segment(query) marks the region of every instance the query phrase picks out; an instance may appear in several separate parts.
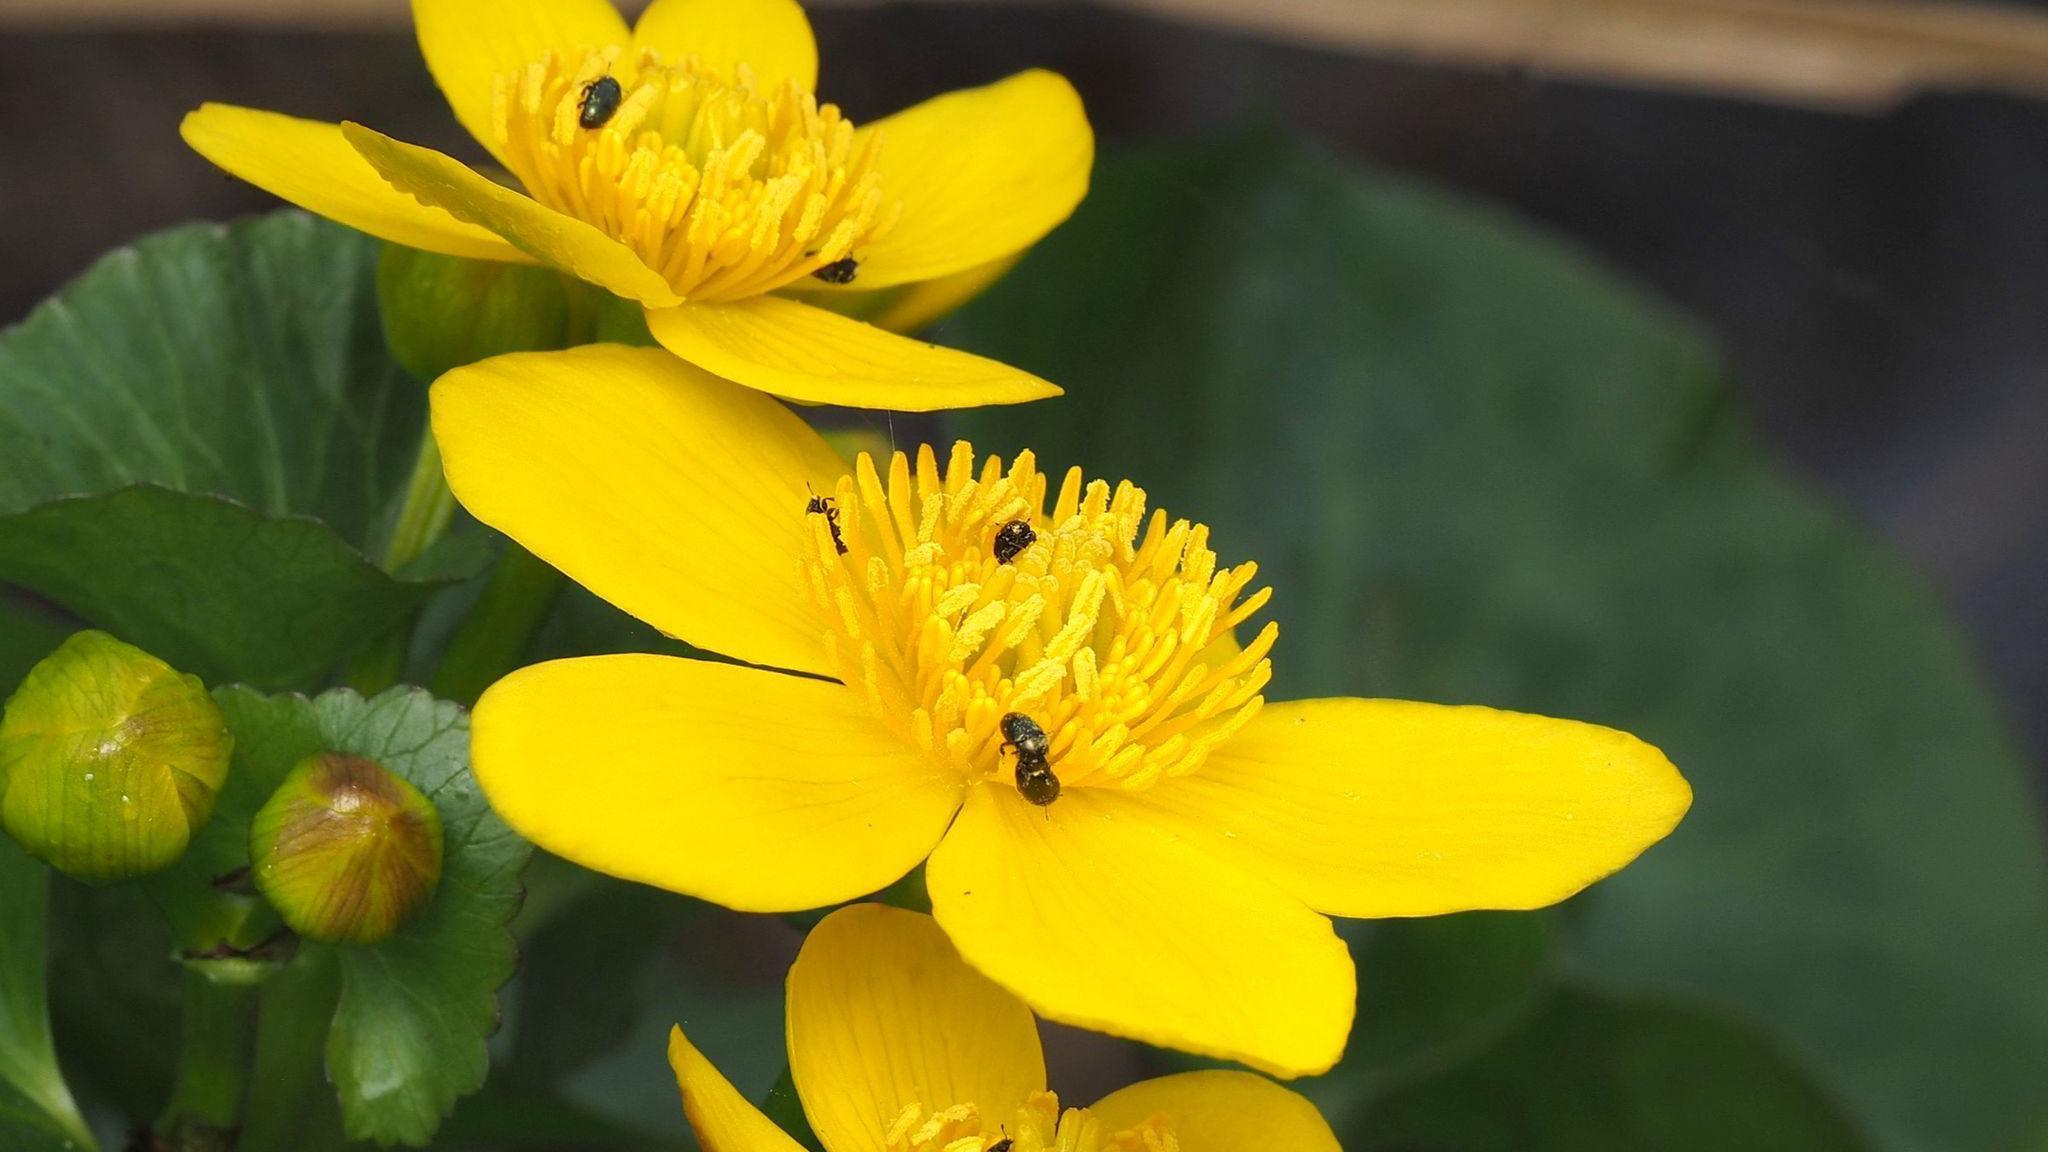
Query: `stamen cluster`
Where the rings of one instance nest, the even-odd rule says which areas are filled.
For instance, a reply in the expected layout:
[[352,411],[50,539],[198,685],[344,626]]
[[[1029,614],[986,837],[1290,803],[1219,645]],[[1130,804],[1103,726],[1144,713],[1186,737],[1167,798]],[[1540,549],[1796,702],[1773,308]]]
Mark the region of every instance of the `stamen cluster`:
[[[1047,760],[1063,786],[1139,788],[1198,769],[1210,750],[1239,730],[1259,709],[1278,627],[1270,622],[1241,650],[1232,631],[1266,604],[1270,588],[1246,594],[1258,570],[1253,562],[1219,568],[1204,526],[1146,511],[1146,494],[1126,481],[1113,488],[1070,469],[1047,513],[1047,480],[1027,451],[1006,468],[998,457],[977,463],[970,445],[960,443],[942,471],[929,446],[920,450],[914,471],[903,453],[893,454],[886,482],[864,453],[821,512],[806,512],[813,534],[803,564],[838,673],[882,720],[968,778],[1009,778],[1015,750],[1006,750],[999,720],[1012,711],[1029,715],[1048,735]],[[995,545],[1006,525],[1021,520],[1033,527],[1033,542],[1004,563]]]
[[[495,77],[493,115],[500,156],[533,197],[625,243],[687,300],[714,303],[758,295],[819,272],[840,283],[853,271],[844,262],[893,225],[901,204],[886,203],[875,166],[881,143],[880,132],[858,133],[835,105],[823,105],[793,80],[763,88],[744,64],[728,76],[691,57],[669,64],[649,48],[621,66],[621,49],[612,47],[569,56],[552,52],[524,69]],[[610,76],[619,88],[592,88]],[[594,90],[603,98],[603,106],[590,105]]]

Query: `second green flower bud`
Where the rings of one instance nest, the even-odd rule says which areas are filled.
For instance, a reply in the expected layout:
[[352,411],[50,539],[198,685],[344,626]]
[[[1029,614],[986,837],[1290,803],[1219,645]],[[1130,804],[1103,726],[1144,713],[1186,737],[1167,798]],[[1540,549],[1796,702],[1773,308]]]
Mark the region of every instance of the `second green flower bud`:
[[252,823],[250,848],[253,882],[293,931],[312,940],[340,943],[372,943],[386,938],[427,906],[441,876],[444,837],[436,809],[412,784],[369,759],[340,753],[321,753],[298,763],[259,812]]
[[596,292],[545,268],[448,256],[387,243],[381,256],[378,275],[380,309],[387,342],[398,362],[424,384],[453,368],[507,352],[557,349],[578,342],[578,331],[592,323],[583,313],[596,308]]

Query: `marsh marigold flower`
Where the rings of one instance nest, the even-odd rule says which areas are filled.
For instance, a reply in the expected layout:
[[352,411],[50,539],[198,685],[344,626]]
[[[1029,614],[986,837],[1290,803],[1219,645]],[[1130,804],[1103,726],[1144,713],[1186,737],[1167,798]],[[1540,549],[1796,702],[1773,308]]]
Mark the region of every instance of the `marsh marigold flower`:
[[[1046,1086],[1046,1072],[1035,1023],[1027,1006],[964,963],[944,933],[926,916],[876,905],[857,905],[832,913],[811,932],[788,976],[786,1029],[790,1072],[809,1123],[827,1152],[1270,1152],[1340,1152],[1336,1138],[1313,1105],[1297,1094],[1246,1071],[1203,1071],[1163,1077],[1122,1088],[1087,1108],[1063,1109]],[[682,1090],[686,1113],[705,1152],[797,1152],[800,1146],[745,1100],[677,1029],[671,1035],[670,1058]]]
[[1069,214],[1086,192],[1094,138],[1077,95],[1062,77],[1034,69],[982,88],[950,93],[861,127],[814,95],[818,66],[811,28],[795,0],[655,0],[630,31],[608,0],[413,0],[421,52],[459,120],[516,183],[516,188],[435,151],[398,141],[355,123],[333,124],[211,103],[184,119],[183,138],[215,164],[291,202],[394,243],[467,258],[549,264],[644,306],[650,330],[672,352],[730,380],[799,401],[916,410],[1021,402],[1058,393],[1050,383],[996,362],[907,338],[817,304],[826,294],[863,293],[878,322],[911,326],[977,289]]
[[595,346],[497,358],[448,373],[432,387],[433,421],[452,489],[470,511],[627,612],[692,645],[754,666],[642,654],[562,660],[520,669],[485,693],[472,720],[475,773],[509,823],[544,848],[599,870],[752,912],[826,907],[881,889],[923,861],[934,914],[968,962],[1052,1019],[1297,1074],[1328,1068],[1343,1050],[1355,999],[1352,961],[1326,916],[1379,917],[1549,905],[1622,866],[1673,827],[1689,804],[1688,786],[1658,751],[1621,731],[1489,709],[1363,699],[1264,702],[1277,627],[1256,622],[1267,596],[1253,564],[1222,564],[1205,528],[1150,509],[1138,487],[1042,474],[1028,452],[1006,463],[957,444],[943,462],[930,449],[847,465],[788,408],[650,349]]

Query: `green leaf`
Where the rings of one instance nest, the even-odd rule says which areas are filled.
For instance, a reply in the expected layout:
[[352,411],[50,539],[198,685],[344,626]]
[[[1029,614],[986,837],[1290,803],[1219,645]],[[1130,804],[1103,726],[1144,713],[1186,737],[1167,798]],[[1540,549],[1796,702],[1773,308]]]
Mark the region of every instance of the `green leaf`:
[[171,228],[110,255],[1,336],[0,340],[0,580],[21,584],[209,681],[238,679],[266,686],[309,685],[353,651],[401,621],[453,572],[418,580],[393,580],[363,558],[379,553],[424,428],[424,393],[389,356],[380,333],[374,284],[377,242],[302,213],[287,212],[231,225]]
[[[639,1138],[640,1147],[667,1147],[688,1139],[675,1079],[666,1059],[670,1028],[679,1024],[741,1092],[758,1100],[786,1064],[783,979],[798,940],[778,918],[742,915],[676,895],[601,877],[541,854],[532,869],[534,898],[516,926],[522,939],[521,968],[507,996],[511,1057],[496,1067],[489,1092],[552,1096]],[[461,1134],[486,1131],[475,1112],[486,1105],[474,1097],[459,1112]]]
[[1363,1122],[1348,1126],[1343,1144],[1356,1152],[1384,1149],[1453,1148],[1463,1152],[1704,1152],[1854,1152],[1866,1146],[1837,1108],[1761,1035],[1706,1014],[1660,1006],[1618,1004],[1568,992],[1559,996],[1530,1025],[1484,1057],[1452,1073],[1386,1097]]
[[[1291,1081],[1288,1087],[1308,1097],[1339,1131],[1361,1116],[1377,1096],[1462,1065],[1522,1027],[1550,1002],[1559,980],[1558,938],[1551,914],[1486,911],[1418,919],[1337,922],[1356,958],[1358,983],[1356,1016],[1343,1059],[1328,1074]],[[1226,1066],[1225,1062],[1154,1048],[1147,1060],[1154,1074]]]
[[1976,1152],[2010,1138],[2048,1088],[2048,870],[2019,760],[1975,670],[1928,590],[1859,528],[1775,471],[1740,420],[1715,356],[1691,328],[1570,251],[1483,210],[1268,138],[1104,158],[1084,207],[1002,284],[947,325],[940,339],[1032,369],[1068,389],[1062,399],[957,419],[987,449],[1036,448],[1043,467],[1133,478],[1169,511],[1209,522],[1226,561],[1255,557],[1277,591],[1274,699],[1346,693],[1474,702],[1606,722],[1663,746],[1695,785],[1696,807],[1674,836],[1568,910],[1564,964],[1592,987],[1637,990],[1736,1009],[1801,1058],[1885,1149]]
[[556,1150],[570,1148],[591,1152],[616,1148],[628,1152],[687,1152],[698,1147],[681,1133],[667,1138],[620,1125],[607,1117],[543,1092],[488,1087],[466,1099],[442,1130],[435,1147],[478,1147],[494,1152],[526,1148]]
[[0,587],[0,700],[11,694],[29,670],[80,627],[75,620],[19,591]]
[[0,834],[0,1145],[23,1152],[75,1152],[96,1147],[60,1072],[52,1042],[46,998],[46,922],[50,874],[47,868],[29,857],[11,840]]
[[[110,1111],[124,1119],[130,1128],[147,1124],[161,1108],[173,1077],[184,995],[181,969],[171,961],[174,946],[162,916],[139,884],[92,887],[59,877],[52,886],[50,921],[50,1005],[61,1061],[76,1092],[97,1112]],[[161,1042],[138,1043],[136,1037],[160,1038]]]
[[802,1147],[817,1152],[823,1147],[811,1125],[794,1082],[792,1069],[785,1067],[760,1104],[763,1113]]
[[588,655],[637,652],[708,657],[678,641],[662,635],[657,629],[629,615],[572,582],[562,589],[525,655],[526,663]]
[[484,1039],[497,1027],[496,991],[512,974],[516,952],[507,925],[519,906],[519,874],[532,850],[490,811],[467,768],[467,714],[416,689],[394,689],[369,700],[342,689],[312,699],[229,688],[217,693],[237,738],[235,762],[211,823],[178,866],[164,875],[187,887],[248,865],[248,823],[261,803],[297,762],[319,751],[339,751],[371,758],[408,781],[434,803],[444,826],[444,861],[441,882],[427,911],[386,940],[370,946],[301,945],[300,963],[331,960],[340,970],[340,991],[325,1049],[326,1071],[339,1094],[345,1130],[351,1139],[422,1146],[461,1096],[482,1086],[488,1064]]
[[517,1026],[506,1076],[533,1087],[555,1084],[616,1047],[619,1037],[630,1031],[644,1006],[639,994],[643,976],[671,943],[690,907],[688,903],[655,889],[605,880],[521,940],[521,969],[514,993]]
[[1412,1078],[1453,1063],[1491,1044],[1536,1013],[1555,985],[1558,941],[1547,917],[1533,913],[1473,912],[1428,919],[1346,923],[1340,926],[1352,942],[1360,973],[1358,1013],[1343,1065],[1330,1079],[1346,1079],[1371,1087]]

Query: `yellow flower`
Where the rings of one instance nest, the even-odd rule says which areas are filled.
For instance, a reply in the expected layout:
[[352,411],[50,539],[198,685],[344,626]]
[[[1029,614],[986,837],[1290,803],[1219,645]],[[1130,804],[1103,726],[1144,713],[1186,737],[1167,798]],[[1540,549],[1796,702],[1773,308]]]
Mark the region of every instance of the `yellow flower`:
[[[929,917],[877,905],[858,905],[835,912],[812,930],[788,976],[786,1028],[790,1070],[807,1118],[826,1152],[1276,1152],[1340,1152],[1329,1126],[1308,1100],[1255,1074],[1232,1071],[1193,1072],[1145,1081],[1113,1092],[1089,1108],[1061,1110],[1056,1095],[1046,1090],[1046,1073],[1035,1023],[1028,1007],[968,966]],[[797,1152],[800,1146],[746,1101],[676,1028],[671,1035],[670,1058],[682,1090],[685,1111],[705,1152]]]
[[[1220,566],[1206,528],[1148,511],[1138,488],[1043,475],[1028,452],[1006,466],[957,445],[943,467],[929,448],[850,469],[788,408],[652,350],[594,345],[559,353],[509,355],[450,372],[432,387],[433,421],[452,489],[470,511],[627,612],[688,643],[759,667],[642,654],[570,659],[525,667],[489,689],[473,715],[474,770],[492,802],[512,825],[544,848],[598,870],[754,912],[830,906],[881,889],[923,861],[934,914],[969,962],[1049,1018],[1298,1075],[1328,1068],[1343,1050],[1355,999],[1352,961],[1326,916],[1383,917],[1550,905],[1620,867],[1673,828],[1691,800],[1687,785],[1656,748],[1609,728],[1479,708],[1352,698],[1261,704],[1276,628],[1267,623],[1240,649],[1231,638],[1267,600],[1251,564]],[[1048,737],[1042,762],[1019,735],[1001,732],[1007,714],[1027,715]],[[1039,771],[1059,781],[1058,799],[1037,806],[1019,788],[1043,794]]]
[[415,21],[425,61],[462,124],[524,189],[524,194],[445,155],[389,138],[355,123],[323,123],[211,103],[184,118],[185,141],[222,168],[305,208],[398,244],[469,258],[548,264],[643,305],[654,336],[675,354],[727,379],[798,401],[915,410],[1020,402],[1059,394],[1053,384],[997,362],[906,338],[797,298],[898,288],[872,319],[897,328],[924,320],[979,289],[1072,211],[1087,191],[1094,138],[1076,93],[1060,75],[1034,69],[982,88],[950,93],[860,128],[813,95],[818,65],[810,26],[795,0],[655,0],[631,31],[607,0],[413,0]]

